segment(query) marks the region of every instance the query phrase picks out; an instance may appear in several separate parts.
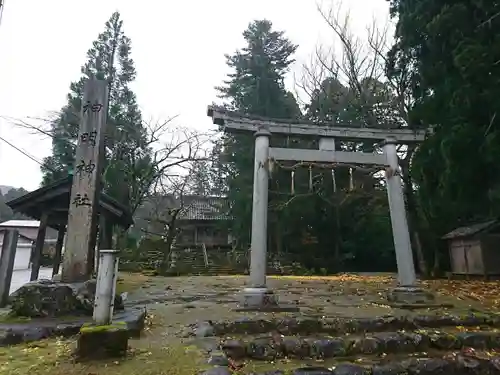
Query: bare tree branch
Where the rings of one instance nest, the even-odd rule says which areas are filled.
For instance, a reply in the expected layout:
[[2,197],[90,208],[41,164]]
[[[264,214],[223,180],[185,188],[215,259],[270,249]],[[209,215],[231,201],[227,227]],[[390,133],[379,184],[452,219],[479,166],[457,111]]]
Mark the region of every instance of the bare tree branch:
[[[128,202],[132,211],[137,209],[145,197],[149,195],[159,181],[168,177],[182,174],[190,168],[189,163],[202,160],[208,160],[207,149],[210,144],[210,134],[204,134],[185,127],[175,126],[174,121],[177,115],[164,121],[144,122],[145,133],[144,137],[128,134],[125,126],[117,130],[117,127],[109,127],[106,137],[106,159],[119,161],[121,165],[121,171],[126,179]],[[62,111],[55,113],[46,119],[40,118],[29,118],[25,120],[13,119],[9,120],[15,125],[29,130],[34,134],[50,137],[54,141],[67,143],[72,149],[76,150],[76,135],[68,132],[61,133],[59,128],[55,130],[52,123],[66,114]],[[107,163],[104,175],[113,167],[114,163]],[[147,166],[139,164],[144,160],[148,160]],[[70,114],[78,121],[79,114]]]

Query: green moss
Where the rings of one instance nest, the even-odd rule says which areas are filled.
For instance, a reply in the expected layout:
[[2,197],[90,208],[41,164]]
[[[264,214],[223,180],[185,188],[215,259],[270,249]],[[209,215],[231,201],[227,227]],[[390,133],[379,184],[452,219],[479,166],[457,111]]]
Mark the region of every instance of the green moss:
[[486,312],[480,311],[474,311],[473,310],[472,315],[480,319],[484,319],[487,320],[491,319],[492,315],[492,314]]
[[85,333],[100,332],[112,330],[122,330],[127,329],[127,326],[125,322],[115,322],[108,325],[95,325],[91,323],[86,323],[81,327],[80,332],[81,333]]
[[18,316],[13,313],[14,312],[10,312],[7,314],[0,315],[0,322],[5,323],[22,323],[31,321],[31,317],[22,316]]

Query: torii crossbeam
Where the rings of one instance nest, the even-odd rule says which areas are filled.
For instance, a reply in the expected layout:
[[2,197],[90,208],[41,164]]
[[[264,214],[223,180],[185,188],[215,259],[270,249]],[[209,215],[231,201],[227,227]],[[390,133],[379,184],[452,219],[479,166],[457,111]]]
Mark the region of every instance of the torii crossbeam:
[[[399,174],[399,161],[396,144],[422,143],[429,130],[355,128],[343,127],[331,127],[293,121],[274,120],[243,115],[215,107],[209,106],[207,114],[212,118],[213,123],[223,127],[226,131],[234,133],[243,132],[253,132],[255,137],[254,181],[253,192],[251,250],[250,275],[251,286],[243,291],[243,304],[245,308],[269,309],[269,305],[277,305],[277,300],[273,293],[266,287],[267,226],[269,163],[275,160],[285,160],[302,162],[339,163],[380,166],[385,172],[398,271],[399,287],[394,289],[390,295],[391,301],[409,303],[427,303],[433,296],[416,287],[416,278],[401,180]],[[269,137],[274,133],[319,138],[319,150],[269,147]],[[359,141],[368,140],[383,142],[384,154],[336,151],[335,139],[343,139]]]

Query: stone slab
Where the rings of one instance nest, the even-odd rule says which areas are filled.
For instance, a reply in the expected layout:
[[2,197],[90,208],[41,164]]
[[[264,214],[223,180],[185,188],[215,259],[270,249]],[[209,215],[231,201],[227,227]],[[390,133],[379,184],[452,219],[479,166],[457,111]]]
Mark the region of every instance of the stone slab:
[[440,308],[451,309],[455,306],[453,304],[439,303],[415,303],[411,304],[403,303],[394,303],[388,302],[387,305],[393,308],[395,308],[405,310],[431,309],[438,309]]
[[[245,308],[258,308],[267,307],[278,306],[278,299],[276,295],[272,291],[265,288],[244,288],[240,294],[241,300],[241,306]],[[259,310],[253,310],[256,311],[261,311]]]
[[394,303],[406,305],[418,305],[430,303],[433,303],[435,299],[434,295],[428,291],[422,288],[416,287],[396,287],[389,291],[387,295],[387,299],[390,303]]
[[[367,365],[363,365],[355,363],[344,362],[331,367],[307,366],[300,367],[293,370],[280,370],[277,364],[275,370],[254,373],[252,374],[258,375],[364,375],[372,374],[377,375],[414,374],[428,375],[449,374],[487,375],[500,374],[500,356],[495,356],[488,358],[472,358],[459,354],[454,356],[432,357],[415,357],[405,360],[393,361],[381,364]],[[222,366],[216,366],[201,373],[201,375],[229,375],[233,373],[228,367]]]
[[235,308],[234,311],[239,312],[262,312],[266,313],[273,312],[298,312],[301,310],[296,306],[273,305],[270,305],[266,306],[243,306]]
[[[26,342],[36,341],[47,338],[60,336],[67,337],[78,334],[83,325],[92,321],[91,317],[78,317],[69,319],[47,318],[33,319],[25,322],[7,323],[0,323],[0,347],[18,344]],[[130,337],[137,337],[144,328],[146,313],[145,308],[136,308],[120,311],[114,314],[113,318],[113,322],[125,322]]]

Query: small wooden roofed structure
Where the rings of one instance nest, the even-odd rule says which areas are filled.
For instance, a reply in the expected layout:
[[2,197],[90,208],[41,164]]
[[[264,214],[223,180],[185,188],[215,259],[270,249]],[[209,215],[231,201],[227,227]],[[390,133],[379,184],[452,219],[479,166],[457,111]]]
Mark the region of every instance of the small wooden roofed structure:
[[221,107],[215,106],[208,106],[207,116],[212,118],[213,123],[223,127],[227,130],[235,133],[252,131],[256,131],[263,128],[272,133],[293,135],[294,134],[303,137],[327,137],[352,140],[368,140],[383,141],[388,138],[393,138],[400,142],[405,144],[418,142],[422,142],[426,136],[433,129],[423,130],[417,130],[397,128],[389,128],[385,129],[362,126],[342,126],[345,124],[319,123],[302,120],[286,119],[274,119],[251,115],[243,114],[236,112],[229,111]]
[[[38,189],[6,203],[13,210],[35,219],[40,220],[40,225],[32,258],[32,265],[31,280],[37,280],[39,271],[41,254],[45,238],[46,228],[51,227],[59,231],[54,262],[53,274],[58,274],[68,216],[73,178],[70,174],[68,177]],[[129,209],[104,193],[101,193],[98,204],[99,236],[99,249],[111,248],[113,226],[118,225],[125,229],[134,223]],[[94,255],[90,259],[94,259]]]
[[500,275],[500,220],[497,219],[457,228],[443,236],[442,239],[447,240],[449,249],[452,275],[473,276],[481,275],[486,278]]

